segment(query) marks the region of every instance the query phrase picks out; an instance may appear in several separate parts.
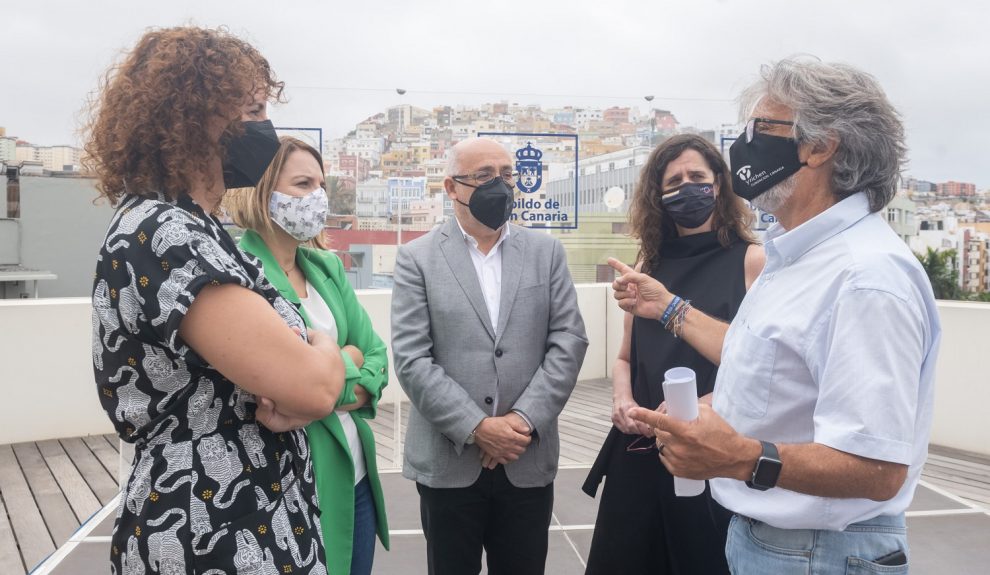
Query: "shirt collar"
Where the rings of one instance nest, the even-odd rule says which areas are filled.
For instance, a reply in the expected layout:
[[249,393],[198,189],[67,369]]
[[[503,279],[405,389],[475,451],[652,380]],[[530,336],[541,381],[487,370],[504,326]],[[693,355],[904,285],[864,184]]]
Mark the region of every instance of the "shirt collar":
[[778,222],[769,228],[766,235],[766,247],[768,256],[778,255],[785,265],[792,263],[816,246],[843,231],[870,214],[869,201],[865,193],[857,193],[840,201],[816,216],[791,230],[785,230]]
[[[498,239],[493,246],[489,253],[493,253],[510,235],[510,227],[508,223],[503,225],[502,230]],[[467,242],[472,246],[477,249],[479,244],[476,239],[465,231],[455,216],[454,218],[457,226],[466,242]]]

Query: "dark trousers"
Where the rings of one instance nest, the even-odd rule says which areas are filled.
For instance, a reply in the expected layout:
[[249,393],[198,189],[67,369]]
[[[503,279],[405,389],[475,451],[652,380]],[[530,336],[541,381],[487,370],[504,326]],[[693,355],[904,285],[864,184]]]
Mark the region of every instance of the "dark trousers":
[[626,452],[629,436],[621,436],[612,446],[585,575],[725,575],[729,573],[725,552],[727,528],[731,514],[711,498],[709,489],[695,497],[675,497],[673,490],[673,477],[662,465],[655,450],[644,453]]
[[488,573],[492,575],[544,574],[548,545],[548,531],[553,507],[553,484],[536,488],[519,488],[511,485],[501,464],[493,470],[483,469],[479,478],[473,485],[465,488],[432,488],[416,483],[420,498],[421,519],[427,543],[428,570],[431,575],[475,575],[480,573],[482,550],[486,552]]

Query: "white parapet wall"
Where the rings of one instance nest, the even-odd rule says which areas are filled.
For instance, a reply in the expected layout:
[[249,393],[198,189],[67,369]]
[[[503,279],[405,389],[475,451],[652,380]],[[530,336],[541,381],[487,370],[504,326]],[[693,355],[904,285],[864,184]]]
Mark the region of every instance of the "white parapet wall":
[[[91,304],[86,297],[31,300],[0,300],[0,389],[4,391],[0,405],[0,444],[114,432],[106,415],[101,408],[93,378],[91,347]],[[944,331],[937,371],[935,411],[931,442],[936,444],[990,456],[990,304],[959,302],[938,302]],[[578,300],[591,344],[579,376],[581,380],[608,378],[621,341],[623,313],[616,307],[608,284],[584,284],[577,286]],[[358,290],[358,298],[366,309],[378,333],[386,342],[390,340],[391,293],[386,290]],[[382,400],[386,402],[400,401],[406,398],[390,369],[390,383]]]
[[930,443],[990,456],[990,303],[939,301],[938,305],[943,331],[936,373],[936,387],[932,433]]
[[43,299],[0,300],[0,389],[4,390],[0,404],[0,443],[8,443],[109,433],[114,431],[99,402],[94,377],[91,338],[91,301],[87,298],[47,298]]

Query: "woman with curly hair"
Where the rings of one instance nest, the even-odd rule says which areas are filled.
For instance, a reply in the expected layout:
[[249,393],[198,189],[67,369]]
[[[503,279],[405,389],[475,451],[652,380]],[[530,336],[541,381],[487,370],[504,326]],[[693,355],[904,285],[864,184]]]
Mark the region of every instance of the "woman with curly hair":
[[623,340],[613,368],[613,426],[582,489],[593,497],[602,478],[606,478],[587,566],[586,574],[705,574],[728,573],[724,550],[729,514],[711,498],[708,489],[699,497],[675,497],[672,476],[660,462],[650,428],[627,417],[629,409],[638,406],[657,408],[665,401],[661,384],[665,370],[678,366],[691,367],[697,375],[699,396],[709,396],[713,389],[721,351],[722,337],[699,337],[690,330],[699,313],[727,321],[733,318],[748,289],[763,268],[764,254],[750,233],[751,211],[731,189],[731,175],[725,162],[713,145],[699,136],[686,134],[670,138],[653,151],[637,183],[630,214],[632,236],[640,240],[639,266],[678,296],[665,322],[625,315]]
[[92,108],[86,151],[100,191],[117,208],[97,260],[93,297],[93,363],[99,398],[122,440],[135,443],[135,461],[122,491],[110,556],[113,573],[215,573],[294,572],[327,573],[306,425],[331,413],[344,384],[345,369],[337,343],[321,332],[308,330],[298,312],[264,277],[257,260],[241,252],[214,216],[226,188],[256,185],[280,145],[266,114],[266,101],[280,99],[282,87],[257,49],[223,30],[181,27],[149,31],[106,76]]

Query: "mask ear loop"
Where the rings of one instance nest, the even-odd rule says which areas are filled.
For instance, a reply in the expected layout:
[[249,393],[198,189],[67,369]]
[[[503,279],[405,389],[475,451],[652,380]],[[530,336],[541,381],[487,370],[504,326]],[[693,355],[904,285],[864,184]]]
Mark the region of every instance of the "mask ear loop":
[[[481,186],[472,185],[467,183],[460,180],[455,177],[451,176],[451,179],[457,183],[476,190]],[[466,203],[457,198],[453,200],[466,207],[470,208],[469,203]]]

